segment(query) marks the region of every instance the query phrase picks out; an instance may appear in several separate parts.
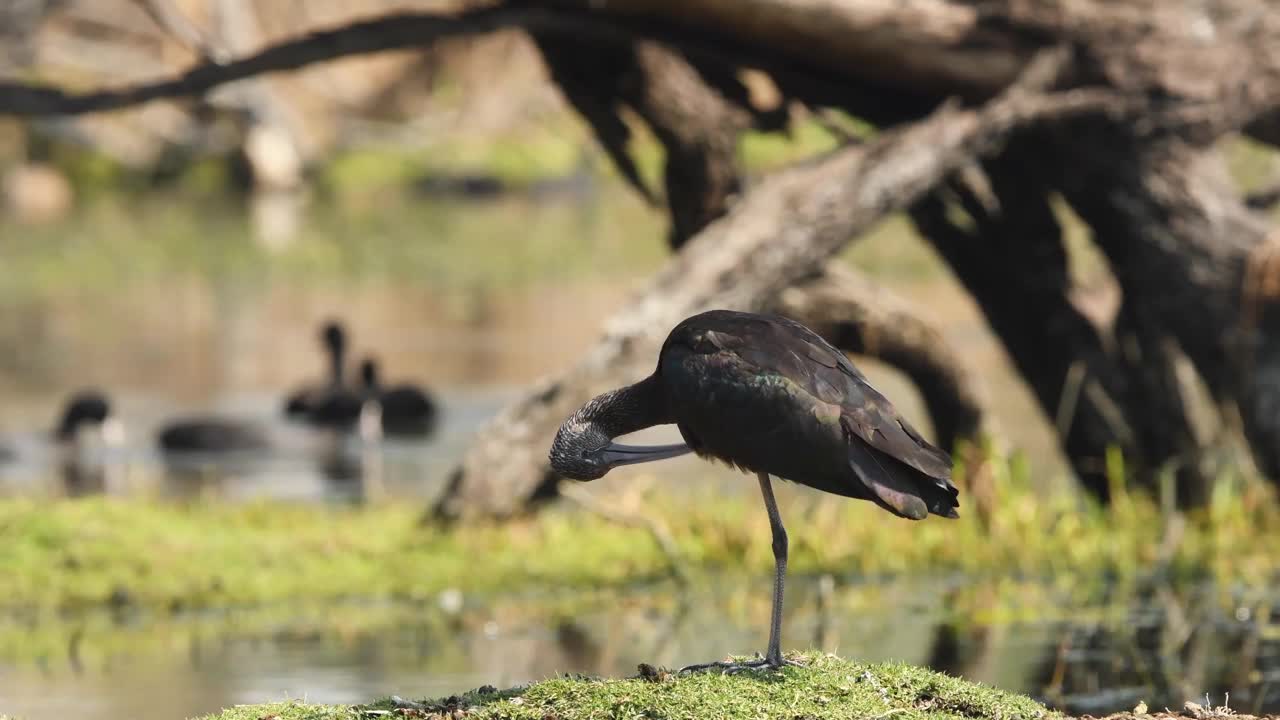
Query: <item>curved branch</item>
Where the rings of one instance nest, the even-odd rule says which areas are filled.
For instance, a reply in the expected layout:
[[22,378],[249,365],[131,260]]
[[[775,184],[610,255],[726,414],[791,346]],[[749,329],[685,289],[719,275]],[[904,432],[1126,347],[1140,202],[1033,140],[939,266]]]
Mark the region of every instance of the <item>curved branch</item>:
[[433,13],[400,13],[320,31],[273,45],[255,54],[230,62],[205,61],[174,78],[113,89],[80,93],[8,82],[0,83],[0,113],[15,115],[67,115],[114,110],[159,99],[197,96],[221,85],[268,73],[297,69],[311,64],[354,55],[423,46],[446,37],[479,35],[510,28],[587,33],[627,40],[633,35],[600,16],[568,10],[496,6],[449,15]]
[[[230,61],[210,59],[175,77],[118,88],[79,92],[12,82],[0,82],[0,114],[27,116],[81,114],[115,110],[156,100],[198,96],[218,86],[263,74],[293,70],[312,64],[357,55],[426,46],[443,38],[477,36],[509,28],[578,38],[589,37],[598,42],[618,45],[641,39],[654,40],[704,58],[736,63],[747,62],[806,89],[826,96],[845,96],[860,83],[840,70],[825,66],[820,58],[808,59],[727,35],[713,27],[686,27],[676,23],[601,9],[560,6],[537,7],[523,4],[490,6],[456,13],[405,12],[317,31],[270,46],[250,56]],[[935,101],[930,98],[913,104],[912,111],[922,111]]]

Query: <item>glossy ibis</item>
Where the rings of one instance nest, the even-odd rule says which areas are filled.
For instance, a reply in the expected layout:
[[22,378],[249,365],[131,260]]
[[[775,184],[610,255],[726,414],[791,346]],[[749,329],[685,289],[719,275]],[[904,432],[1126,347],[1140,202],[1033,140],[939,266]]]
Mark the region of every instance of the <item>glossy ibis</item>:
[[[551,466],[559,475],[576,480],[597,480],[616,466],[669,458],[691,450],[703,458],[719,460],[757,475],[771,527],[775,560],[774,594],[768,650],[765,658],[741,663],[713,663],[685,668],[689,670],[717,667],[731,672],[752,667],[778,668],[784,664],[780,648],[781,617],[787,557],[787,538],[771,486],[770,475],[850,498],[867,500],[900,517],[920,521],[930,513],[956,519],[959,494],[950,481],[950,456],[926,441],[867,380],[842,352],[802,325],[787,318],[715,309],[686,319],[672,329],[660,352],[656,371],[641,382],[597,396],[565,420],[550,449]],[[676,423],[685,444],[639,447],[613,443],[614,438],[653,425]]]
[[377,403],[383,434],[394,436],[422,436],[430,433],[434,428],[437,417],[437,408],[434,399],[425,391],[406,382],[389,387],[383,387],[380,382],[378,364],[374,358],[366,358],[361,365],[360,371],[363,388],[367,398]]

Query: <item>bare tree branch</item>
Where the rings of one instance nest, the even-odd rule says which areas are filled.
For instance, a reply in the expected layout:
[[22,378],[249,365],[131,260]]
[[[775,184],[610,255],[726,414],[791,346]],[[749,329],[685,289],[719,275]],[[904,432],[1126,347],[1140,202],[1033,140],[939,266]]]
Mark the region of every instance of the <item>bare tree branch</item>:
[[[1146,3],[1134,0],[1119,8],[1092,0],[1058,6],[1058,13],[1036,13],[1011,0],[993,2],[982,13],[957,0],[928,0],[891,9],[863,0],[831,5],[831,15],[804,16],[804,25],[771,37],[715,3],[699,3],[691,16],[669,8],[667,15],[636,0],[616,0],[606,10],[587,5],[497,5],[453,14],[409,12],[317,32],[271,46],[249,57],[223,63],[205,62],[174,78],[113,89],[78,92],[11,82],[0,84],[0,115],[61,115],[113,110],[158,99],[198,96],[219,85],[347,56],[428,45],[444,37],[472,36],[513,28],[621,44],[640,39],[656,40],[697,58],[757,67],[768,73],[789,94],[812,104],[843,106],[867,117],[916,118],[942,98],[953,95],[971,98],[988,97],[1007,85],[1037,49],[1058,40],[1083,37],[1089,23],[1113,22],[1096,46],[1087,46],[1084,63],[1076,63],[1065,84],[1109,86],[1127,97],[1164,98],[1167,106],[1182,108],[1179,127],[1208,139],[1241,127],[1263,128],[1280,103],[1280,22],[1264,18],[1258,26],[1236,32],[1233,43],[1207,44],[1182,28],[1185,13],[1161,10],[1150,18],[1134,9]],[[845,48],[856,48],[875,62],[843,64],[830,62]],[[907,58],[902,49],[939,42],[931,51]],[[900,72],[905,61],[920,82],[903,86]],[[761,0],[761,12],[781,12],[785,2]]]

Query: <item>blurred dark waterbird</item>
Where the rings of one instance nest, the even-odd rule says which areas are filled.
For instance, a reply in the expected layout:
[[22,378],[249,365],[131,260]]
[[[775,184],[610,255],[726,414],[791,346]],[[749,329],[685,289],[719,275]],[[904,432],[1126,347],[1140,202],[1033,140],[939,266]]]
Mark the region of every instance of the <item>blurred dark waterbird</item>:
[[390,436],[421,436],[429,434],[434,429],[438,413],[435,401],[426,391],[411,384],[402,383],[389,387],[382,387],[377,360],[370,357],[363,361],[360,368],[361,381],[367,400],[376,403],[382,432]]
[[[550,451],[551,466],[559,475],[576,480],[594,480],[618,466],[670,458],[690,451],[756,474],[770,520],[775,560],[774,592],[769,644],[765,658],[739,663],[722,662],[689,667],[685,670],[719,668],[732,672],[748,668],[783,666],[780,637],[788,540],[771,486],[770,475],[841,496],[870,501],[899,517],[920,521],[930,514],[956,519],[959,493],[951,482],[950,456],[926,441],[868,381],[843,353],[802,325],[787,318],[715,309],[686,319],[671,331],[660,351],[657,369],[643,381],[597,396],[567,419],[558,431]],[[654,425],[676,423],[684,444],[635,447],[613,442],[614,438]]]
[[305,387],[289,395],[286,399],[284,413],[287,418],[306,422],[313,425],[343,428],[351,427],[358,421],[364,400],[357,390],[345,385],[345,363],[348,343],[346,330],[338,320],[329,320],[321,326],[320,340],[329,360],[329,380],[322,385]]
[[65,405],[61,416],[53,432],[54,440],[65,444],[74,441],[79,433],[86,429],[100,429],[112,416],[110,404],[104,393],[96,390],[81,390],[72,395]]
[[193,416],[171,421],[162,427],[157,436],[157,442],[161,449],[168,453],[212,453],[216,454],[267,450],[270,446],[265,431],[254,423],[226,418]]
[[51,433],[55,455],[68,496],[74,497],[105,492],[107,484],[107,465],[101,451],[122,447],[124,443],[124,428],[114,415],[106,395],[95,389],[84,389],[76,392],[69,397]]

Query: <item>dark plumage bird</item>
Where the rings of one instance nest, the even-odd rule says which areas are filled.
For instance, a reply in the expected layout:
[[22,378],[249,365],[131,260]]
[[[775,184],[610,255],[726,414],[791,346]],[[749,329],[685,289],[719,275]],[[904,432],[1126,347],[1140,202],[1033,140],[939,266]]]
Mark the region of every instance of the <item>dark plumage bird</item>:
[[[97,390],[83,390],[75,393],[68,399],[57,422],[47,436],[57,447],[64,451],[75,451],[80,443],[81,436],[90,431],[113,435],[118,433],[118,423],[114,422],[109,403],[105,396]],[[19,459],[20,453],[12,445],[0,445],[0,462],[9,462]]]
[[98,390],[82,390],[72,395],[68,400],[59,419],[51,433],[67,494],[72,497],[100,493],[107,489],[107,464],[101,454],[101,450],[123,445],[123,428],[114,416],[107,397]]
[[331,320],[322,325],[320,336],[321,343],[328,357],[330,366],[328,382],[318,386],[307,387],[296,391],[286,398],[284,412],[287,418],[304,421],[316,425],[331,427],[348,427],[358,420],[364,399],[354,390],[344,385],[345,360],[348,344],[346,331],[339,321]]
[[99,428],[106,423],[111,414],[110,404],[105,395],[97,390],[83,390],[76,393],[67,401],[62,414],[53,431],[54,440],[64,443],[74,441],[81,430],[91,428]]
[[436,403],[428,393],[410,384],[404,383],[384,388],[380,383],[378,365],[374,358],[366,358],[361,365],[360,374],[366,397],[378,405],[382,432],[388,435],[411,436],[420,436],[428,434],[434,429],[438,414]]
[[[580,480],[598,479],[616,466],[672,457],[691,450],[704,458],[720,460],[757,475],[770,521],[776,566],[770,639],[766,658],[746,663],[712,663],[686,669],[765,667],[777,668],[784,664],[780,648],[781,617],[788,542],[771,486],[771,475],[846,497],[867,500],[900,517],[921,521],[930,513],[955,519],[958,492],[950,480],[950,456],[926,441],[841,353],[803,325],[782,317],[718,310],[689,317],[672,329],[661,350],[656,371],[641,382],[595,397],[562,424],[550,451],[551,468],[564,477]],[[652,425],[676,423],[685,444],[641,447],[613,443],[614,438]]]
[[367,399],[363,392],[353,388],[339,387],[326,394],[307,416],[307,422],[318,427],[344,431],[350,430],[358,424],[365,409]]
[[167,453],[223,453],[255,451],[268,449],[269,443],[263,430],[255,424],[247,422],[215,417],[189,417],[169,423],[162,427],[157,437],[160,448]]

